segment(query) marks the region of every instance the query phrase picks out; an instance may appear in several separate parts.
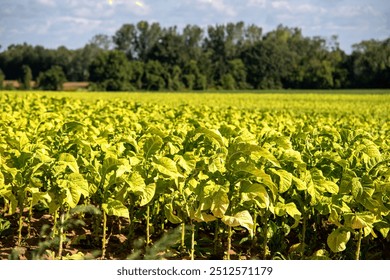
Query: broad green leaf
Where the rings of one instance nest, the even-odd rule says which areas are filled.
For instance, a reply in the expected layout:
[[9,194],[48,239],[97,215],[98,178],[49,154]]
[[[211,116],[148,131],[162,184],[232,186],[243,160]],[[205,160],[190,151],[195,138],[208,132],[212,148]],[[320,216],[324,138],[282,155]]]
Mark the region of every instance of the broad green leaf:
[[72,172],[79,173],[79,168],[76,159],[71,154],[67,153],[61,153],[59,157],[57,163],[60,167],[59,171],[65,172],[65,168],[68,167]]
[[351,190],[352,194],[355,199],[359,198],[362,195],[363,191],[363,187],[360,182],[359,178],[352,178],[351,186]]
[[202,204],[195,212],[191,212],[190,214],[190,218],[198,222],[211,222],[216,220],[217,218],[214,216],[205,212],[206,211],[202,211]]
[[390,223],[386,220],[381,220],[383,221],[379,221],[374,224],[374,228],[376,229],[382,234],[383,238],[387,238],[389,234],[390,230]]
[[327,243],[330,249],[335,253],[341,252],[345,250],[346,249],[346,245],[350,238],[350,232],[346,230],[343,228],[339,228],[335,230],[328,236],[327,241]]
[[338,194],[339,190],[339,188],[337,184],[333,182],[326,179],[323,175],[321,170],[314,168],[310,170],[312,180],[316,188],[321,192],[321,189],[325,189],[323,190],[326,191],[332,194]]
[[157,184],[154,183],[146,185],[142,192],[141,197],[140,207],[141,206],[143,206],[147,204],[152,201],[153,198],[155,194],[156,189],[156,185]]
[[136,172],[132,172],[128,179],[126,181],[129,186],[130,186],[129,191],[140,194],[142,193],[146,186],[145,182],[143,178],[139,173],[135,171]]
[[163,144],[163,141],[161,137],[156,135],[149,137],[145,142],[143,146],[144,154],[145,159],[147,159],[154,155],[159,150],[160,150]]
[[381,154],[379,150],[377,145],[371,141],[367,139],[364,139],[363,142],[365,146],[364,152],[370,157],[373,158],[381,158]]
[[297,190],[302,191],[307,190],[307,188],[306,183],[302,180],[294,176],[293,175],[292,180],[293,184],[296,186]]
[[88,182],[84,179],[82,175],[77,173],[73,173],[68,175],[62,180],[58,180],[58,185],[63,189],[66,191],[66,197],[64,202],[68,203],[68,204],[70,208],[74,208],[78,203],[81,197],[82,194],[86,197],[90,196],[89,195],[89,189]]
[[293,175],[287,171],[280,169],[281,170],[270,169],[271,171],[279,177],[279,193],[283,193],[287,191],[291,186],[293,177]]
[[195,168],[196,164],[196,159],[193,153],[187,153],[182,156],[183,155],[175,155],[174,157],[174,161],[178,163],[176,164],[186,171],[186,173],[188,173],[192,171]]
[[250,235],[253,236],[253,220],[250,214],[247,210],[245,210],[235,214],[234,216],[225,216],[221,219],[223,223],[229,226],[234,227],[241,226],[245,228],[249,231]]
[[241,163],[236,167],[235,172],[244,172],[254,175],[252,176],[256,176],[259,181],[269,188],[273,196],[274,201],[275,200],[278,194],[278,189],[277,187],[272,180],[271,176],[264,171],[264,170],[256,168],[256,167],[250,164],[245,163]]
[[10,206],[9,210],[9,214],[14,214],[16,211],[18,205],[17,198],[13,193],[11,188],[7,186],[6,188],[4,185],[2,189],[0,186],[0,197],[2,197],[9,201]]
[[216,142],[220,146],[222,147],[225,146],[223,137],[218,130],[213,130],[202,127],[200,127],[195,130],[195,135],[198,134],[203,134],[210,139]]
[[160,157],[162,158],[155,159],[153,165],[157,168],[159,172],[167,176],[175,179],[181,177],[183,177],[183,175],[179,173],[179,172],[177,169],[176,162],[166,157]]
[[290,228],[295,228],[299,223],[301,217],[301,213],[297,208],[294,202],[290,202],[286,204],[282,203],[283,202],[278,202],[275,206],[274,210],[276,215],[279,216],[284,216],[286,213],[295,220],[294,225]]
[[254,155],[258,157],[262,157],[266,159],[270,162],[276,167],[280,167],[280,165],[278,161],[274,156],[274,155],[264,148],[257,145],[246,143],[236,143],[229,146],[228,151],[227,159],[227,163],[229,166],[243,155],[250,156],[250,155]]
[[172,204],[165,204],[164,207],[164,212],[165,216],[168,220],[170,222],[174,224],[177,224],[182,222],[182,219],[173,213],[173,208]]
[[241,189],[241,198],[242,202],[249,201],[256,201],[260,208],[264,209],[269,207],[270,203],[270,198],[264,186],[265,185],[254,183]]
[[116,177],[118,178],[122,176],[122,175],[126,173],[130,173],[132,169],[129,163],[127,162],[121,162],[122,164],[118,166],[117,170],[116,171]]
[[276,144],[277,144],[284,149],[288,150],[291,149],[292,149],[292,144],[289,137],[284,136],[281,136],[271,139],[274,140]]
[[103,176],[105,176],[109,173],[113,171],[118,169],[123,163],[123,162],[118,159],[111,157],[109,157],[104,159],[102,167],[102,171],[101,171]]
[[50,202],[51,200],[51,199],[50,195],[46,192],[36,192],[32,194],[32,200],[31,205],[34,206],[40,202]]
[[122,202],[118,200],[116,200],[109,198],[107,202],[102,204],[102,209],[107,215],[120,217],[129,218],[129,213],[128,209],[124,206]]
[[285,205],[285,209],[288,215],[292,217],[295,221],[294,225],[290,227],[293,228],[294,228],[298,226],[301,217],[301,213],[297,208],[295,204],[296,203],[291,202]]
[[63,124],[61,129],[63,133],[75,132],[82,131],[84,127],[85,126],[81,123],[76,121],[70,121],[72,122],[67,122]]
[[226,192],[224,192],[221,188],[219,191],[214,194],[211,206],[211,210],[213,214],[215,217],[222,218],[227,210],[229,206],[229,198]]
[[353,229],[360,229],[368,227],[372,228],[373,224],[376,220],[375,216],[371,213],[370,212],[367,212],[363,213],[345,213],[343,216],[345,221],[344,225]]

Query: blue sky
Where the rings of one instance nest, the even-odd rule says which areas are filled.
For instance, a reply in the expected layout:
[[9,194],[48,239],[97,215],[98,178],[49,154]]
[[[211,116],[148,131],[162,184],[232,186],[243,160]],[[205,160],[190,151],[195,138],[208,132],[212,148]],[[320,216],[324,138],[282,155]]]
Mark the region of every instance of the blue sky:
[[338,35],[340,47],[350,53],[352,44],[369,39],[377,39],[381,40],[390,37],[390,0],[384,0],[245,0],[141,0],[137,1],[125,0],[106,0],[0,0],[0,44],[3,51],[9,44],[17,44],[25,42],[34,45],[42,45],[49,48],[55,48],[62,45],[72,49],[84,46],[94,35],[99,34],[113,35],[124,23],[136,23],[141,20],[146,20],[152,22],[158,22],[163,26],[178,26],[179,30],[187,24],[196,24],[202,27],[230,22],[243,21],[247,24],[255,24],[262,27],[265,32],[273,30],[280,24],[290,27],[297,27],[301,29],[304,36],[318,36],[329,38],[333,35]]

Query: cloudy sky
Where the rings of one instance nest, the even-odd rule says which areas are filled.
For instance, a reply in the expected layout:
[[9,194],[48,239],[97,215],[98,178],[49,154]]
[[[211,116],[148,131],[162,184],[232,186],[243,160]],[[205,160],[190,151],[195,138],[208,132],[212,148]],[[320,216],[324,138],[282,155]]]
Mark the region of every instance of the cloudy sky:
[[146,20],[152,22],[158,22],[163,26],[177,26],[181,29],[187,24],[196,24],[203,27],[222,23],[243,21],[247,24],[255,24],[262,27],[265,32],[273,30],[280,24],[290,27],[300,27],[304,36],[321,36],[329,39],[332,35],[338,35],[341,48],[349,53],[352,44],[369,39],[384,39],[390,37],[390,0],[384,0],[209,0],[141,0],[137,1],[123,0],[0,0],[0,44],[3,51],[9,44],[17,44],[25,42],[34,45],[42,45],[49,48],[55,48],[62,45],[72,49],[82,47],[96,34],[112,35],[125,23],[136,23],[141,20]]

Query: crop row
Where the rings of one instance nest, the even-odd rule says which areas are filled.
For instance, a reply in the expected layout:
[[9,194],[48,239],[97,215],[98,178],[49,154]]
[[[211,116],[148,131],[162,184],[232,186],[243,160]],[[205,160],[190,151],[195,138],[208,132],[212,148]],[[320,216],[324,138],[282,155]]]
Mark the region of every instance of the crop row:
[[113,231],[126,235],[128,255],[137,253],[136,241],[142,236],[144,252],[150,252],[167,231],[177,227],[180,231],[174,243],[165,246],[164,252],[174,258],[235,258],[242,255],[252,258],[270,259],[274,258],[315,259],[386,258],[383,248],[389,244],[390,217],[390,129],[388,120],[337,112],[321,113],[314,112],[242,110],[232,107],[217,107],[181,105],[177,107],[120,100],[88,100],[49,97],[38,95],[20,97],[4,94],[1,97],[0,148],[0,204],[3,222],[11,215],[18,215],[18,227],[15,231],[15,245],[23,245],[23,239],[31,234],[31,221],[36,211],[44,211],[52,216],[49,239],[55,242],[54,258],[63,258],[64,246],[72,242],[68,237],[76,219],[99,240],[100,258],[106,258]]

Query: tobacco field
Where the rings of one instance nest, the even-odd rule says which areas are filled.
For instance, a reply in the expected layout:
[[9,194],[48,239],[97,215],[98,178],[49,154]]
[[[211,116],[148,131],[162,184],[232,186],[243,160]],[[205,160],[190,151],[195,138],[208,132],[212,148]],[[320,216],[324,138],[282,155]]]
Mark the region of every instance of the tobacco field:
[[357,94],[350,93],[200,94],[153,94],[149,93],[129,94],[14,92],[0,92],[0,259],[334,259],[390,259],[390,95],[385,93]]

